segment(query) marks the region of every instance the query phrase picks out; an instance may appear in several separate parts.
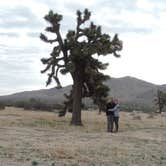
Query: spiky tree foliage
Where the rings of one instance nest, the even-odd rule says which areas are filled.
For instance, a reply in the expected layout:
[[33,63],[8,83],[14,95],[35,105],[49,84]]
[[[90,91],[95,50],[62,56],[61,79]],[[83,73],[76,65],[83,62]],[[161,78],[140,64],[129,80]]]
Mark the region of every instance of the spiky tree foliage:
[[89,94],[86,96],[90,96],[93,100],[94,104],[96,104],[98,106],[99,110],[100,113],[102,111],[100,110],[105,110],[104,106],[106,105],[106,98],[107,100],[109,89],[110,91],[109,87],[104,84],[105,81],[110,78],[109,76],[105,75],[101,74],[103,73],[98,72],[98,70],[94,71],[94,69],[89,76],[86,76],[86,81],[89,88],[87,89],[89,90],[87,94]]
[[58,76],[59,72],[63,74],[70,73],[73,80],[73,88],[69,98],[72,102],[72,117],[71,124],[78,125],[82,125],[81,118],[81,101],[83,97],[88,96],[93,98],[96,103],[99,103],[101,96],[101,92],[105,94],[107,88],[101,82],[108,77],[104,75],[99,71],[106,69],[108,64],[104,64],[92,55],[103,55],[112,54],[116,57],[121,56],[116,52],[122,50],[122,42],[118,38],[117,34],[111,39],[109,35],[101,32],[101,27],[96,25],[92,22],[86,27],[84,23],[90,19],[91,14],[86,8],[83,12],[77,11],[76,30],[69,30],[66,35],[66,38],[63,39],[60,33],[60,22],[62,19],[62,15],[60,15],[51,11],[44,17],[46,21],[51,25],[45,30],[52,33],[56,35],[55,39],[49,39],[43,34],[40,35],[40,37],[43,41],[51,44],[56,43],[51,53],[49,58],[45,58],[41,59],[41,60],[46,67],[42,72],[43,73],[50,71],[48,75],[47,85],[50,84],[52,79],[54,79],[59,87],[62,87]]
[[64,96],[65,98],[64,105],[63,109],[59,111],[59,116],[61,117],[62,116],[66,116],[64,115],[68,112],[66,111],[71,112],[72,112],[73,99],[72,94],[73,96],[73,90],[72,88],[69,94],[66,94],[65,92]]
[[160,90],[158,90],[157,93],[157,98],[155,99],[155,103],[159,108],[159,113],[163,112],[164,105],[165,107],[166,105],[166,93]]

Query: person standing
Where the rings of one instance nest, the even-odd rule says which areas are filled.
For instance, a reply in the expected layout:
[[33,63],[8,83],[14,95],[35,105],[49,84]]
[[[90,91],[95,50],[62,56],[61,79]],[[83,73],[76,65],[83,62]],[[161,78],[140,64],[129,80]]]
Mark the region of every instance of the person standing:
[[115,102],[114,113],[113,122],[115,125],[115,132],[118,132],[119,128],[119,117],[120,107],[118,99],[117,99],[113,102]]
[[107,121],[107,132],[113,132],[113,128],[114,116],[114,108],[116,105],[113,99],[112,99],[107,103],[106,107],[106,111]]

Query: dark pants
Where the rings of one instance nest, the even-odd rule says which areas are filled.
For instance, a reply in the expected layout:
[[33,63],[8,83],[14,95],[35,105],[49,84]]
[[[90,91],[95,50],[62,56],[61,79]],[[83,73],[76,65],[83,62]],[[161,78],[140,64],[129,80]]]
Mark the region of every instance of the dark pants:
[[119,117],[115,117],[114,116],[113,121],[115,124],[115,132],[118,132],[119,126]]
[[113,125],[114,119],[113,115],[107,115],[107,131],[109,132],[113,132]]

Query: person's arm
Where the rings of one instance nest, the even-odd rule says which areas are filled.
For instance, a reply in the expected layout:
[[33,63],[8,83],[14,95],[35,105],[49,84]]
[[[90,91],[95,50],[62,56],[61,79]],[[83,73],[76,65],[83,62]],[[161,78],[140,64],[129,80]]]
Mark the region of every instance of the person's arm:
[[121,112],[120,106],[121,105],[117,104],[115,112],[119,115],[120,110]]
[[120,107],[118,103],[117,105],[113,106],[115,107],[108,110],[112,112],[118,110],[116,109],[120,109]]
[[120,105],[118,103],[115,107],[117,108],[115,109],[119,109],[120,112]]
[[113,108],[109,108],[108,111],[110,112],[114,112],[116,110],[116,106]]

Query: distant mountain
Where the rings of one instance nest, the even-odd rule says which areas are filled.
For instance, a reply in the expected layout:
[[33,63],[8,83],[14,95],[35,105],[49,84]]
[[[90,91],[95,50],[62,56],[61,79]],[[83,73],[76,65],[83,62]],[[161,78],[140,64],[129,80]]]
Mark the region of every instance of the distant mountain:
[[33,98],[38,99],[42,100],[40,101],[45,101],[50,104],[54,103],[61,104],[63,102],[64,98],[64,93],[69,93],[71,88],[71,86],[66,86],[66,87],[59,89],[55,88],[47,89],[36,90],[32,91],[28,91],[17,93],[10,95],[0,96],[0,101],[4,101],[6,100],[14,102],[19,101],[28,101],[28,100]]
[[148,105],[153,103],[153,100],[156,94],[158,88],[160,88],[160,86],[142,80],[127,76],[128,77],[117,78],[113,78],[108,81],[107,82],[106,84],[111,88],[110,95],[112,94],[114,96],[120,99],[121,102],[125,102],[143,103]]
[[[113,96],[119,99],[121,103],[133,104],[151,108],[152,107],[154,106],[154,99],[156,95],[157,89],[159,89],[166,90],[166,85],[156,85],[136,78],[127,76],[128,77],[116,78],[112,78],[105,83],[110,87],[110,96]],[[0,101],[4,101],[5,100],[14,102],[19,101],[27,101],[32,98],[39,99],[44,102],[46,102],[50,104],[54,103],[56,104],[60,104],[64,101],[64,97],[63,94],[65,93],[69,93],[71,88],[71,86],[66,86],[66,87],[59,89],[53,88],[49,89],[45,89],[33,91],[29,91],[17,93],[12,95],[0,96]],[[88,106],[92,106],[92,102],[90,99],[86,99],[85,102]]]

